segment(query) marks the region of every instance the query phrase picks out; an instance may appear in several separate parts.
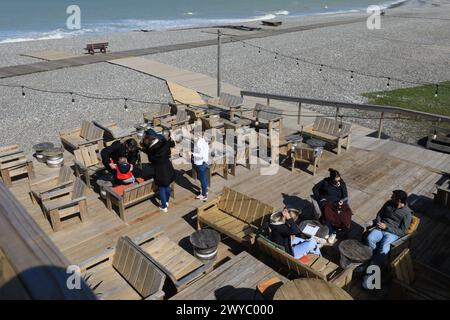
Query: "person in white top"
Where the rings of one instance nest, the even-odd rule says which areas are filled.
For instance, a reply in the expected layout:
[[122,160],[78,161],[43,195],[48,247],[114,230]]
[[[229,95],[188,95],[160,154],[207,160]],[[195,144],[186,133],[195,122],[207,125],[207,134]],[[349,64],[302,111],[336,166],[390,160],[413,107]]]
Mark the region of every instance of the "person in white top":
[[206,201],[207,199],[208,186],[207,175],[209,156],[209,146],[207,142],[200,133],[194,137],[195,139],[194,152],[192,153],[194,166],[197,171],[198,175],[201,185],[201,194],[196,197],[196,198],[201,200]]

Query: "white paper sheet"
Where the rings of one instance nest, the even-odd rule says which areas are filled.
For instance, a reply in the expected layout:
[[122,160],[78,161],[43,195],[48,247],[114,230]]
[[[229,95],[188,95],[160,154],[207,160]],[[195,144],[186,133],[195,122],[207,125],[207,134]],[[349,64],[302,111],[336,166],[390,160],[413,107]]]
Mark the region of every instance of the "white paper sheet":
[[307,235],[310,235],[311,237],[316,235],[317,231],[319,230],[319,226],[316,226],[311,224],[307,224],[303,230],[302,232]]

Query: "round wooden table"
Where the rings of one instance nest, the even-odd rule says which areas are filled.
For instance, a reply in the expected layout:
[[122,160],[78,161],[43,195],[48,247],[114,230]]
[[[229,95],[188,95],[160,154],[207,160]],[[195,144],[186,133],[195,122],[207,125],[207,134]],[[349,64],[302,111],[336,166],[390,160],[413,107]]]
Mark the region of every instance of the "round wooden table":
[[212,229],[200,229],[190,235],[190,243],[192,244],[194,251],[194,255],[198,258],[204,260],[212,260],[215,258],[220,240],[220,234],[216,231]]
[[353,300],[353,298],[343,289],[335,285],[320,279],[306,278],[299,279],[295,279],[284,284],[277,290],[274,296],[274,300]]
[[371,248],[365,245],[359,241],[351,239],[343,240],[339,245],[339,251],[341,256],[340,259],[340,267],[345,268],[352,266],[358,266],[372,258],[372,252]]
[[301,222],[300,222],[299,226],[300,230],[304,231],[303,230],[308,224],[320,227],[316,234],[316,237],[321,238],[325,238],[325,236],[329,234],[329,230],[328,226],[321,224],[319,221],[315,220],[305,220]]

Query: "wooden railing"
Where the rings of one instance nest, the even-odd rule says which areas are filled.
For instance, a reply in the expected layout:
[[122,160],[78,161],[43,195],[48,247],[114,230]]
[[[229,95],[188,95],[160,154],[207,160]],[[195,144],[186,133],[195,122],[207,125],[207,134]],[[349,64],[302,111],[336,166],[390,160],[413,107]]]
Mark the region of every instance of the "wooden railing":
[[8,189],[4,184],[0,181],[0,299],[95,299],[95,295],[86,285],[82,285],[80,289],[68,289],[67,280],[70,275],[66,272],[69,262]]
[[306,98],[281,95],[263,93],[248,91],[241,91],[241,96],[246,97],[244,96],[267,99],[266,100],[267,105],[270,105],[270,100],[274,100],[298,103],[298,124],[300,124],[302,111],[302,104],[306,104],[323,106],[333,108],[336,110],[336,117],[339,117],[341,109],[351,109],[355,110],[376,112],[380,114],[378,130],[378,138],[380,138],[383,126],[383,121],[385,118],[386,114],[405,115],[405,116],[419,120],[423,119],[430,120],[437,124],[447,122],[445,123],[450,123],[450,117],[446,116],[396,107],[379,105],[353,103],[332,101]]

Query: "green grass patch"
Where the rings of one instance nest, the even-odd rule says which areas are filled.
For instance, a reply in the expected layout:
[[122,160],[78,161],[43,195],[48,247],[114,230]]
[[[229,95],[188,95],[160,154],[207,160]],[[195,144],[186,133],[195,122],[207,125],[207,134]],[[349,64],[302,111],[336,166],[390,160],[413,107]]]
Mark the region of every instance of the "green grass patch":
[[387,91],[366,93],[362,95],[368,98],[370,104],[383,105],[391,106],[414,110],[441,115],[450,116],[450,81],[439,84],[438,96],[435,98],[436,87],[433,85],[427,85],[410,88],[398,89]]

